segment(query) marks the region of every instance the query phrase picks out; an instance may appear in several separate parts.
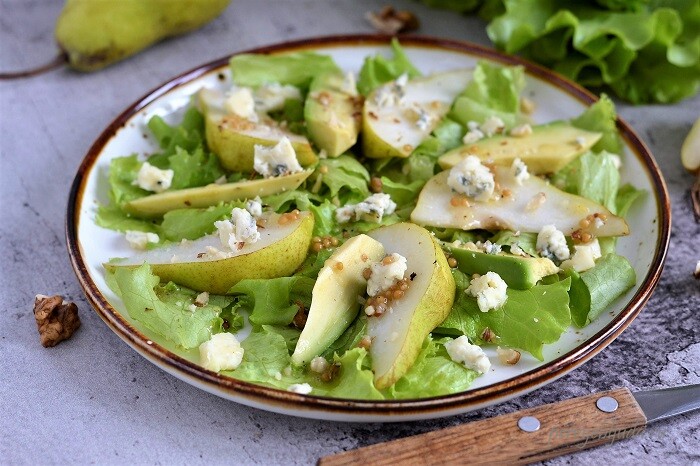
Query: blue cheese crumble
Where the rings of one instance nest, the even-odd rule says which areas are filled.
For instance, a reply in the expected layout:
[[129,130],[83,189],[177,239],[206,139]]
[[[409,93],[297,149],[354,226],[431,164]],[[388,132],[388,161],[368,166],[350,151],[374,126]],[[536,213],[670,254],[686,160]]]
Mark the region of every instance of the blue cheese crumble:
[[488,372],[491,366],[491,362],[484,352],[481,347],[470,343],[467,336],[463,335],[444,344],[445,349],[452,360],[463,365],[467,368],[475,371],[481,374]]
[[246,243],[254,243],[258,241],[260,237],[255,220],[247,210],[239,208],[233,208],[231,216],[231,220],[216,221],[214,224],[217,229],[222,246],[227,247],[233,251],[240,249]]
[[392,253],[380,261],[372,263],[370,267],[371,274],[367,282],[367,294],[370,296],[375,296],[388,289],[397,281],[402,279],[407,269],[407,259],[403,256],[397,253]]
[[493,194],[495,187],[495,182],[493,173],[487,167],[483,165],[478,157],[471,155],[461,161],[450,170],[447,182],[449,187],[455,192],[462,194],[477,201],[487,201]]
[[375,193],[368,197],[363,201],[357,204],[351,204],[338,208],[335,213],[336,219],[339,223],[347,223],[351,221],[357,221],[361,220],[369,222],[380,223],[384,215],[392,214],[396,210],[396,205],[391,199],[390,195],[383,193]]
[[174,174],[174,171],[170,169],[162,170],[146,162],[144,162],[140,168],[136,179],[133,184],[145,190],[158,193],[162,192],[170,188]]
[[303,169],[297,160],[296,153],[289,139],[285,136],[274,146],[254,145],[254,170],[267,178],[272,177],[282,176],[303,171]]
[[510,173],[518,185],[522,185],[524,181],[530,178],[530,174],[526,165],[520,158],[515,158],[510,168]]
[[155,233],[138,231],[128,230],[125,233],[125,239],[133,249],[141,250],[145,250],[149,243],[159,243],[159,236]]
[[475,297],[480,311],[485,312],[502,307],[505,303],[507,299],[507,283],[496,273],[490,271],[483,275],[476,277],[470,281],[470,286],[464,291],[469,295]]
[[303,383],[299,384],[293,384],[288,387],[288,391],[299,394],[305,394],[303,395],[309,394],[311,393],[313,389],[310,384],[306,383]]
[[597,238],[585,244],[574,245],[574,253],[571,259],[566,260],[561,263],[561,269],[572,269],[578,272],[586,271],[595,266],[595,261],[601,257],[603,257],[598,239]]
[[224,103],[224,107],[228,112],[236,115],[253,122],[258,121],[258,116],[255,110],[255,103],[252,91],[249,87],[241,87],[231,91]]
[[562,261],[570,258],[570,253],[564,234],[557,229],[555,225],[545,225],[540,231],[537,236],[536,247],[541,256],[554,260]]
[[286,100],[301,100],[302,96],[298,88],[291,85],[282,85],[278,83],[271,83],[260,86],[255,90],[254,95],[255,110],[259,112],[266,113],[283,109]]
[[246,202],[246,210],[249,212],[251,216],[256,217],[260,217],[262,214],[262,201],[260,197],[256,196],[255,198]]
[[199,346],[200,360],[200,365],[209,370],[216,372],[224,370],[234,370],[241,364],[244,351],[236,337],[230,333],[224,332],[213,335],[210,340],[203,343]]

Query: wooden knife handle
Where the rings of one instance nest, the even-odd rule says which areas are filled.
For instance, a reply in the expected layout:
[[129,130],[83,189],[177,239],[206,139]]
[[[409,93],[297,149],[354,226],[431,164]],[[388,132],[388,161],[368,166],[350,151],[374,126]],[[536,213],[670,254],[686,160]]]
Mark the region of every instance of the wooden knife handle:
[[[627,388],[613,390],[571,399],[423,434],[382,443],[321,458],[318,465],[382,465],[408,463],[412,465],[431,464],[525,464],[543,460],[627,438],[643,431],[646,425],[646,417]],[[598,399],[611,396],[617,403],[617,408],[611,412],[605,412],[597,406]],[[527,428],[527,421],[520,421],[525,417],[534,417],[539,423],[539,428],[531,432],[521,429],[519,423]],[[611,409],[601,402],[603,408]],[[538,424],[530,418],[531,424]]]

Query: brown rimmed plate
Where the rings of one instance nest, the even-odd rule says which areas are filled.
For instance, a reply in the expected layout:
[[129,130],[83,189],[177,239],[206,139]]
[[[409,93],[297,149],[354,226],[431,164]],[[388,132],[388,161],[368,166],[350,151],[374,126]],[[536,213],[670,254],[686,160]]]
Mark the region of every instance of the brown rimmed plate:
[[[111,158],[137,153],[147,154],[157,150],[157,144],[144,128],[150,116],[157,115],[176,121],[190,101],[190,96],[203,86],[224,88],[231,85],[227,67],[229,56],[186,72],[150,92],[129,107],[108,126],[91,147],[80,166],[71,189],[67,212],[66,231],[69,254],[78,279],[94,309],[113,331],[138,353],[162,369],[199,388],[243,404],[281,413],[328,420],[386,422],[443,417],[498,403],[533,390],[558,378],[582,364],[603,349],[630,324],[648,300],[659,279],[670,237],[670,210],[668,193],[658,166],[648,149],[627,123],[619,119],[618,127],[624,141],[625,152],[622,156],[622,182],[631,182],[649,194],[634,206],[629,216],[631,235],[619,240],[618,252],[629,259],[637,273],[637,285],[586,328],[567,331],[558,342],[545,346],[543,362],[525,356],[517,366],[503,366],[494,361],[491,371],[478,379],[469,391],[435,398],[399,401],[358,401],[303,395],[244,382],[205,370],[196,363],[197,354],[180,350],[156,335],[140,328],[127,314],[122,302],[106,285],[101,263],[111,258],[129,255],[130,251],[122,235],[96,226],[94,220],[96,206],[107,201],[106,174]],[[532,119],[537,123],[576,116],[596,101],[596,97],[576,84],[541,67],[478,45],[436,38],[403,37],[402,45],[417,68],[426,73],[473,66],[480,59],[504,64],[525,66],[527,82],[525,94],[538,105]],[[389,39],[381,36],[357,35],[325,37],[281,44],[248,51],[256,53],[279,53],[303,49],[331,55],[343,69],[358,72],[366,55],[389,52]]]

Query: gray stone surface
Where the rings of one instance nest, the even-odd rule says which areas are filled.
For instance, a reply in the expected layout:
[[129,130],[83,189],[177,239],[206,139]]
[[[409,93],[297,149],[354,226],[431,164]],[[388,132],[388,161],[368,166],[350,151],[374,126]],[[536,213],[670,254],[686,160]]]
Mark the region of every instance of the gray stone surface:
[[[531,394],[475,413],[440,420],[392,425],[356,425],[291,418],[237,405],[192,387],[152,366],[121,342],[92,311],[85,300],[69,264],[64,242],[64,221],[68,191],[77,166],[95,137],[123,108],[150,89],[186,69],[239,50],[289,39],[339,33],[371,32],[362,13],[380,4],[370,1],[276,0],[235,0],[225,14],[195,34],[165,42],[129,60],[93,75],[60,70],[32,79],[0,83],[0,201],[4,221],[0,222],[0,307],[0,462],[14,464],[59,463],[93,463],[198,464],[232,462],[236,464],[310,464],[323,455],[619,386],[644,389],[699,382],[700,376],[700,284],[691,277],[700,253],[700,227],[693,221],[687,194],[693,178],[682,169],[678,154],[682,140],[700,111],[700,97],[670,106],[619,107],[620,112],[649,144],[665,176],[672,197],[673,219],[672,243],[659,287],[642,313],[624,333],[597,357],[572,373]],[[608,446],[552,460],[547,464],[688,464],[700,462],[700,414],[696,413],[653,425],[643,434]],[[53,25],[62,3],[54,0],[0,0],[0,70],[25,69],[54,56]],[[71,340],[49,350],[40,347],[31,309],[35,293],[59,293],[79,304],[83,326]],[[397,1],[393,4],[414,10],[424,20],[421,33],[469,40],[488,45],[482,22],[440,11],[431,11],[414,2]]]

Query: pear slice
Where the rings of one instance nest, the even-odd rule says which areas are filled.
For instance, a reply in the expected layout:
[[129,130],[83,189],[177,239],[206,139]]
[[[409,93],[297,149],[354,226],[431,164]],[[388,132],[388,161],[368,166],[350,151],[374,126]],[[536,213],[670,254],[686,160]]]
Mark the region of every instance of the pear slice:
[[[502,230],[507,229],[515,231],[538,233],[545,225],[553,224],[568,237],[576,231],[589,233],[596,237],[629,235],[629,228],[624,219],[614,215],[603,206],[585,198],[561,191],[540,178],[532,176],[518,185],[507,167],[494,166],[495,183],[500,187],[501,196],[482,202],[469,199],[469,205],[453,205],[452,200],[456,195],[447,184],[449,170],[443,171],[430,179],[420,193],[416,207],[411,214],[411,220],[417,224],[443,228]],[[591,221],[589,227],[581,228],[580,221],[596,214],[604,214],[605,221],[597,222]]]
[[417,225],[409,223],[398,223],[371,231],[369,235],[383,244],[387,254],[397,253],[407,258],[407,269],[404,276],[411,279],[409,287],[402,298],[393,301],[390,305],[391,309],[379,316],[369,316],[367,334],[373,340],[370,349],[375,386],[380,389],[389,387],[405,374],[415,361],[428,334],[443,321],[451,311],[456,286],[444,253],[441,248],[428,231]]
[[[372,262],[381,260],[384,256],[384,248],[381,243],[366,235],[361,234],[349,239],[332,254],[320,271],[312,292],[312,300],[306,323],[297,343],[295,350],[291,358],[294,365],[304,365],[320,354],[343,333],[357,316],[359,308],[358,296],[364,296],[367,282],[362,273]],[[337,264],[343,264],[341,269]]]
[[262,115],[257,123],[234,114],[226,114],[223,105],[224,93],[203,87],[198,94],[198,105],[205,115],[205,134],[208,146],[219,158],[223,167],[231,171],[252,172],[254,163],[254,145],[274,146],[285,136],[289,139],[295,150],[298,161],[303,166],[308,166],[316,162],[317,158],[306,137],[293,133],[281,127],[269,117]]
[[318,75],[311,83],[310,90],[305,102],[304,115],[309,136],[319,149],[325,150],[328,156],[337,157],[355,144],[357,140],[360,128],[361,100],[358,96],[353,79],[349,80],[339,71]]
[[471,70],[457,70],[409,80],[403,87],[401,99],[394,91],[397,82],[392,81],[374,90],[365,101],[362,117],[363,147],[365,156],[372,158],[401,157],[408,157],[413,151],[435,128],[447,113],[458,94],[464,90],[472,75]]
[[470,155],[475,155],[485,162],[510,166],[515,158],[520,158],[527,166],[530,173],[537,174],[552,173],[562,168],[581,154],[587,151],[602,137],[602,133],[586,131],[575,127],[565,122],[557,122],[544,125],[534,126],[531,134],[518,137],[507,135],[499,135],[479,140],[477,142],[459,147],[447,152],[438,159],[439,164],[444,170],[453,167],[466,157]]
[[150,264],[154,273],[164,281],[172,281],[198,291],[206,291],[216,294],[226,294],[230,288],[241,280],[251,278],[272,278],[290,275],[299,267],[306,257],[311,240],[314,223],[314,216],[308,212],[302,212],[296,220],[287,215],[271,214],[262,217],[260,224],[265,223],[264,228],[259,228],[260,237],[258,241],[246,244],[237,251],[223,250],[218,234],[211,234],[193,241],[187,241],[147,251],[122,260],[103,264],[107,270],[112,271],[119,267],[137,267],[146,262]]
[[238,181],[234,183],[218,184],[212,184],[205,186],[164,192],[147,196],[131,201],[124,205],[124,209],[130,214],[140,217],[156,217],[175,209],[186,208],[201,208],[233,200],[252,199],[258,196],[262,197],[296,189],[309,177],[313,170],[304,171],[283,176],[262,179]]
[[698,118],[687,135],[681,147],[681,159],[683,167],[691,173],[700,173],[700,118]]

